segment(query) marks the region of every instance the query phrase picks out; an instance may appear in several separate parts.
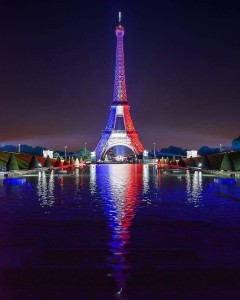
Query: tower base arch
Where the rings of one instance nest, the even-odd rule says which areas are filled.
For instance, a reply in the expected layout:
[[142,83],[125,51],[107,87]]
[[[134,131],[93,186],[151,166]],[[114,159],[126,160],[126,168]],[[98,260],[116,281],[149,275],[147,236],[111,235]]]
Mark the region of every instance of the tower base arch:
[[129,132],[128,132],[124,130],[120,131],[121,130],[114,130],[110,131],[106,131],[102,133],[102,137],[99,142],[97,146],[95,151],[97,160],[104,160],[104,158],[108,150],[116,146],[124,146],[128,148],[136,155],[138,155],[143,152],[144,149],[138,137],[138,135],[137,131]]

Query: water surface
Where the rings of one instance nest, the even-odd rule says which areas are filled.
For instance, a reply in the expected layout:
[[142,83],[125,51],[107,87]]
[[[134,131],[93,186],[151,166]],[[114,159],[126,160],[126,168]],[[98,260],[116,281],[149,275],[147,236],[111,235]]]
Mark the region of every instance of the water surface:
[[204,175],[200,172],[172,175],[164,174],[150,165],[93,165],[70,171],[67,175],[41,172],[33,176],[26,176],[27,183],[22,185],[5,185],[0,178],[0,253],[1,299],[162,299],[237,299],[239,295],[240,255],[239,247],[240,233],[240,188],[239,183],[235,186],[213,184],[213,177]]

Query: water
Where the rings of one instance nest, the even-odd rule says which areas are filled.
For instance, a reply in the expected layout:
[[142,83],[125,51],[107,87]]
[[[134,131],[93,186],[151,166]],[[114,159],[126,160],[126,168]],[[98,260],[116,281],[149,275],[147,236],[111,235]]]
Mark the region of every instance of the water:
[[148,165],[93,165],[77,169],[66,175],[42,172],[33,176],[26,176],[26,183],[19,185],[6,185],[0,178],[0,287],[0,299],[160,299],[239,299],[240,253],[239,249],[240,231],[240,184],[232,186],[213,184],[213,177],[204,175],[200,172],[183,175],[166,175]]

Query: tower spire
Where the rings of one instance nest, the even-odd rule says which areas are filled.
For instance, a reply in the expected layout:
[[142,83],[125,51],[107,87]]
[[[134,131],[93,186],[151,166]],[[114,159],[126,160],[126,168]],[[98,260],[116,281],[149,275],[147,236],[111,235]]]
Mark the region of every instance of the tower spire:
[[123,38],[124,36],[124,27],[120,24],[122,16],[120,11],[119,13],[119,23],[116,27],[115,33],[116,35],[117,40],[116,55],[115,76],[114,87],[113,99],[113,103],[117,104],[118,103],[125,104],[123,103],[127,104],[127,95],[126,88],[125,75],[124,54]]
[[118,15],[119,21],[119,25],[121,23],[122,15],[122,13],[120,11]]

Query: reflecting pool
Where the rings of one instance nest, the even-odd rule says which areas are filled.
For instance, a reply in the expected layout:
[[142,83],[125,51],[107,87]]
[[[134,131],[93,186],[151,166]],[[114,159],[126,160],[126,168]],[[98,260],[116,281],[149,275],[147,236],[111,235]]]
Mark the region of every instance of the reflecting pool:
[[0,299],[161,299],[238,299],[240,294],[239,280],[240,270],[240,185],[238,180],[237,185],[216,184],[213,177],[197,172],[182,174],[166,174],[152,166],[132,164],[92,165],[72,170],[68,174],[60,175],[53,172],[42,172],[26,177],[26,183],[6,185],[0,178]]

